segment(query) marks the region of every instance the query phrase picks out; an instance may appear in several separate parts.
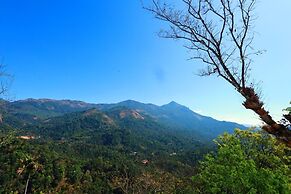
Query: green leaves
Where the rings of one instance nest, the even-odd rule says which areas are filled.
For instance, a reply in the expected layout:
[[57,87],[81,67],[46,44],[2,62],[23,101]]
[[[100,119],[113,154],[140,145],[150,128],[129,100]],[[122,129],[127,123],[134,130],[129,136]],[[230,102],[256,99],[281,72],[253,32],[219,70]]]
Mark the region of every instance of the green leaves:
[[[286,111],[287,111],[289,115],[290,113],[291,115],[291,107],[287,107],[287,108],[283,110]],[[290,103],[291,105],[291,100]]]
[[283,193],[287,193],[291,189],[288,185],[290,181],[288,161],[291,159],[287,156],[288,148],[283,145],[278,143],[273,137],[261,131],[249,130],[241,130],[237,129],[233,135],[225,134],[217,139],[218,150],[216,154],[208,154],[200,164],[200,169],[198,175],[193,177],[193,180],[197,188],[196,192],[201,193]]

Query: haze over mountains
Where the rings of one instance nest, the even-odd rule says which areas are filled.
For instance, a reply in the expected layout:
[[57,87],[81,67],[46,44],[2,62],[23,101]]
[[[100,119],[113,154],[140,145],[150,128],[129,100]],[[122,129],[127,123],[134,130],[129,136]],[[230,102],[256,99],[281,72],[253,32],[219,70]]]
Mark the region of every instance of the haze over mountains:
[[91,109],[95,109],[99,112],[109,117],[114,117],[117,113],[120,120],[130,117],[131,121],[138,120],[144,120],[154,122],[158,125],[162,126],[170,131],[181,131],[203,138],[212,139],[225,132],[231,132],[236,128],[244,129],[246,127],[244,126],[233,122],[219,121],[210,117],[204,116],[194,112],[188,108],[173,101],[165,105],[159,106],[152,104],[147,104],[131,100],[123,101],[118,103],[106,104],[95,104],[72,100],[35,99],[28,99],[11,102],[2,101],[3,121],[11,124],[18,128],[20,125],[39,124],[39,122],[52,117],[61,117],[67,114],[91,110]]

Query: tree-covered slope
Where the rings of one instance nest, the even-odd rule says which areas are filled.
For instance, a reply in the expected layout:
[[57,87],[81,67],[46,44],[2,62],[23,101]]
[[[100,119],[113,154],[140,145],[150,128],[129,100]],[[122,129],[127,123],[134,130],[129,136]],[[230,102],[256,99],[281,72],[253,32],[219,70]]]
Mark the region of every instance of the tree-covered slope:
[[25,114],[34,115],[41,118],[46,118],[54,116],[59,116],[68,113],[80,111],[85,110],[87,110],[96,106],[96,105],[80,101],[70,100],[63,100],[43,99],[25,99],[27,100],[22,100],[10,102],[6,102],[6,108],[10,113],[14,113],[15,112]]
[[99,104],[99,108],[102,110],[106,110],[113,107],[117,107],[121,106],[133,109],[137,111],[151,116],[158,122],[166,126],[170,129],[176,129],[185,130],[202,138],[211,139],[216,138],[219,134],[223,134],[225,132],[233,132],[235,128],[245,129],[246,127],[242,125],[232,122],[223,121],[219,121],[210,117],[204,116],[194,112],[188,108],[175,102],[171,102],[168,104],[162,106],[158,106],[153,104],[146,104],[135,101],[129,100],[114,104]]
[[175,102],[170,103],[162,106],[158,106],[153,104],[146,104],[135,101],[129,100],[113,104],[97,104],[87,103],[79,101],[67,100],[37,99],[26,99],[28,100],[13,101],[15,102],[2,101],[1,106],[1,114],[3,118],[3,121],[15,127],[20,128],[30,124],[35,124],[45,119],[52,117],[61,116],[65,114],[88,110],[94,108],[98,109],[105,112],[117,107],[121,107],[131,109],[141,114],[150,116],[158,123],[165,126],[170,130],[178,130],[187,131],[189,135],[194,135],[201,138],[210,140],[213,139],[224,132],[233,132],[233,128],[245,128],[245,127],[236,123],[216,120],[210,117],[207,117],[194,112],[188,108]]
[[139,152],[145,154],[151,155],[162,153],[169,155],[171,153],[194,149],[207,145],[207,142],[203,143],[201,140],[194,136],[188,136],[179,130],[174,131],[169,129],[165,126],[160,124],[148,115],[141,114],[134,110],[122,107],[116,107],[103,112],[97,109],[92,109],[85,111],[73,113],[69,113],[62,116],[49,118],[35,125],[31,125],[23,128],[22,133],[30,132],[42,138],[47,139],[66,141],[83,141],[88,143],[92,143],[100,145],[117,147],[127,152]]
[[[13,136],[5,136],[12,128],[4,124],[0,126],[1,143],[0,148],[2,154],[0,160],[2,164],[0,168],[0,181],[1,187],[0,192],[23,192],[27,183],[29,193],[49,192],[58,193],[130,193],[137,191],[149,193],[157,190],[169,193],[187,189],[184,185],[189,181],[195,170],[194,166],[210,148],[195,139],[187,137],[182,134],[175,134],[149,116],[124,107],[115,107],[104,112],[97,109],[92,109],[84,111],[65,114],[61,116],[44,119],[35,124],[30,124],[16,130]],[[37,139],[22,140],[20,135],[31,135]]]

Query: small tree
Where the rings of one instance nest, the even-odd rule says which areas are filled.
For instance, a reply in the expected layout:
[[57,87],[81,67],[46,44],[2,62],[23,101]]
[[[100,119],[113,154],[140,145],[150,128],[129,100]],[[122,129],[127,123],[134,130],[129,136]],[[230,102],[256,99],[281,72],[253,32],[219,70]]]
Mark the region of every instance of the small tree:
[[256,55],[261,53],[261,51],[254,51],[252,44],[254,37],[252,30],[253,22],[255,18],[253,13],[255,6],[256,0],[220,0],[216,1],[210,0],[182,0],[182,8],[179,9],[157,0],[153,0],[153,6],[145,8],[155,14],[155,17],[170,24],[170,29],[166,31],[161,31],[160,36],[167,38],[183,40],[186,42],[185,47],[193,53],[193,59],[200,60],[208,66],[200,72],[201,76],[217,75],[225,80],[234,87],[236,91],[240,93],[246,100],[243,102],[244,108],[253,110],[266,124],[263,128],[269,133],[274,135],[280,140],[291,146],[291,132],[283,125],[273,120],[268,111],[265,110],[264,105],[255,89],[255,85],[250,80],[250,67],[253,61],[251,56]]

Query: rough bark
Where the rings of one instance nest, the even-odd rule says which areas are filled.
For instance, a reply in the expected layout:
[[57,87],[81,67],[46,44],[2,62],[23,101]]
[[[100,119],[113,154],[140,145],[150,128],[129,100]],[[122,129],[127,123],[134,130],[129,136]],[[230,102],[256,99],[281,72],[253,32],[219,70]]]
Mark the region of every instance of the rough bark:
[[240,93],[244,96],[246,100],[243,104],[246,109],[249,109],[255,112],[261,119],[267,125],[262,126],[263,129],[269,133],[273,135],[278,139],[286,144],[290,147],[291,147],[291,131],[285,126],[276,122],[271,116],[268,111],[267,112],[263,106],[265,104],[261,101],[260,101],[259,97],[255,92],[253,88],[243,88]]
[[291,124],[291,113],[287,114],[289,115],[283,115],[285,119],[287,119]]

